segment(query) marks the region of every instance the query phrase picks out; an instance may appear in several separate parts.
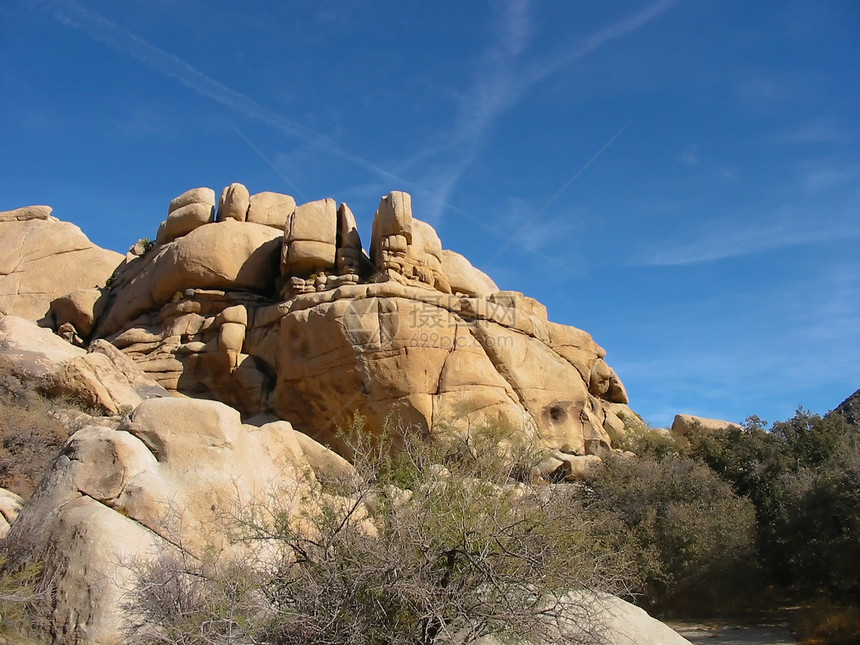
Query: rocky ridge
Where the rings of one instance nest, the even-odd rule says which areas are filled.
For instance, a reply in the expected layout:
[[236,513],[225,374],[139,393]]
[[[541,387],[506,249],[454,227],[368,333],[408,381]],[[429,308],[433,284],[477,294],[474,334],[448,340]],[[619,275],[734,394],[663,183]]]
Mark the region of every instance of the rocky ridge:
[[[636,421],[622,383],[605,361],[605,351],[584,331],[549,321],[545,307],[522,293],[503,291],[464,257],[444,248],[432,227],[413,217],[410,195],[394,191],[382,199],[374,219],[369,253],[364,250],[351,209],[328,199],[297,205],[291,197],[274,193],[249,194],[242,184],[226,186],[217,202],[211,188],[193,189],[172,200],[154,242],[141,240],[109,270],[59,283],[22,308],[11,308],[0,319],[0,357],[43,391],[77,397],[101,413],[71,437],[31,499],[24,504],[13,495],[0,496],[6,550],[17,564],[43,563],[52,598],[51,629],[56,643],[121,643],[128,620],[121,603],[140,562],[178,551],[193,559],[248,547],[232,540],[227,518],[231,509],[272,494],[300,501],[327,495],[319,481],[352,466],[316,439],[342,450],[335,431],[359,413],[372,431],[394,418],[417,433],[464,432],[486,422],[537,438],[553,455],[540,468],[544,477],[576,479]],[[40,243],[32,222],[58,224],[42,207],[8,212],[0,223],[39,251],[38,262],[16,265],[15,273],[38,282],[65,265],[55,257],[93,250],[77,241],[69,252],[50,228]],[[658,634],[651,642],[687,642],[620,600],[597,600],[618,613],[618,624]]]
[[382,199],[375,216],[369,254],[364,252],[354,216],[348,206],[326,199],[299,205],[289,196],[266,192],[251,196],[241,183],[225,187],[217,206],[213,189],[196,188],[172,200],[153,245],[136,244],[115,271],[107,298],[103,291],[78,292],[54,301],[49,314],[53,328],[83,343],[102,337],[135,361],[152,378],[169,391],[223,401],[250,417],[263,413],[287,420],[313,437],[337,446],[335,431],[358,412],[375,428],[393,415],[425,433],[447,425],[462,428],[492,420],[536,434],[563,459],[606,451],[624,431],[624,419],[636,419],[619,378],[605,362],[605,351],[584,331],[548,321],[546,307],[521,293],[499,291],[491,279],[458,254],[444,249],[433,228],[413,216],[410,195],[394,191]]

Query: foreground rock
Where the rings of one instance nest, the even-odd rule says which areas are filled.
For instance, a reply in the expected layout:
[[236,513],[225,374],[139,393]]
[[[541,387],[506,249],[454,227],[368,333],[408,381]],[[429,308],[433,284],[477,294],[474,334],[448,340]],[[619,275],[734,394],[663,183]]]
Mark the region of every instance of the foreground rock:
[[239,555],[247,545],[231,540],[231,531],[242,508],[277,499],[282,509],[290,499],[297,514],[302,508],[302,497],[324,494],[318,489],[317,474],[332,475],[350,468],[345,461],[281,421],[257,427],[242,424],[238,412],[218,402],[170,398],[145,401],[116,429],[93,424],[73,434],[55,463],[13,525],[5,545],[16,565],[44,564],[43,580],[51,587],[51,621],[55,643],[106,644],[123,643],[128,616],[123,613],[123,595],[133,587],[142,563],[165,554],[180,553],[199,565],[213,554]]
[[[568,593],[564,598],[565,602],[570,603],[571,607],[558,625],[552,626],[563,642],[568,641],[575,643],[587,642],[600,643],[607,645],[690,645],[690,642],[667,625],[652,617],[644,610],[615,596],[603,593],[585,591]],[[502,641],[492,636],[486,636],[473,641],[474,645],[502,645]],[[521,645],[541,645],[540,642],[529,641]]]
[[103,249],[92,243],[76,225],[58,220],[50,215],[51,207],[34,206],[0,213],[0,313],[38,320],[47,314],[52,300],[76,290],[104,286],[123,257],[118,253]]

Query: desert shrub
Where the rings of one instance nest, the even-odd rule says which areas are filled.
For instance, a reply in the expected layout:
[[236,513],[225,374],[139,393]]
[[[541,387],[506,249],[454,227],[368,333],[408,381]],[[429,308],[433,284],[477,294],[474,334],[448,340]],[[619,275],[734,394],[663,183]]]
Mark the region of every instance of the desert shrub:
[[68,436],[66,428],[53,414],[55,407],[51,402],[18,378],[7,364],[0,362],[0,487],[7,488],[27,498],[49,468],[53,459]]
[[[299,499],[245,509],[239,522],[247,539],[263,542],[280,553],[255,569],[256,593],[240,593],[257,603],[256,624],[241,629],[243,642],[310,643],[430,643],[462,639],[464,643],[490,633],[520,639],[527,637],[548,642],[593,642],[599,621],[583,612],[580,633],[559,634],[552,620],[586,610],[567,591],[583,589],[616,592],[625,590],[626,557],[581,510],[573,486],[528,486],[516,481],[536,456],[530,447],[499,440],[498,428],[446,442],[413,440],[406,433],[367,442],[364,435],[350,438],[356,468],[350,476],[326,482],[326,488]],[[148,621],[177,642],[204,642],[199,625],[222,625],[219,642],[241,642],[226,640],[222,609],[194,619],[196,625],[177,632],[177,592],[136,604]],[[193,572],[207,581],[194,588],[223,587],[223,577],[201,570]],[[151,585],[158,575],[142,579],[138,589],[170,590],[168,585]],[[194,598],[185,606],[210,607],[220,604]],[[224,591],[208,592],[218,598]]]
[[41,622],[37,617],[36,607],[42,608],[42,597],[38,590],[38,581],[42,568],[38,565],[16,569],[9,567],[5,553],[0,553],[0,643],[15,643],[19,645],[38,642],[37,637],[38,632],[37,627]]
[[633,419],[623,417],[625,428],[624,438],[617,442],[613,442],[614,446],[623,450],[630,451],[639,456],[661,459],[669,455],[683,454],[687,448],[686,442],[665,430],[652,428],[639,418]]
[[806,645],[853,645],[860,642],[860,603],[835,602],[830,597],[818,596],[802,606],[795,613],[792,620],[792,626],[799,643]]
[[589,511],[614,514],[635,541],[638,574],[642,582],[643,603],[659,608],[677,607],[682,600],[694,604],[718,595],[725,587],[738,581],[749,567],[754,535],[754,510],[750,502],[734,494],[730,487],[704,465],[688,457],[675,454],[661,459],[612,457],[604,460],[603,466],[594,472],[588,482],[591,488]]

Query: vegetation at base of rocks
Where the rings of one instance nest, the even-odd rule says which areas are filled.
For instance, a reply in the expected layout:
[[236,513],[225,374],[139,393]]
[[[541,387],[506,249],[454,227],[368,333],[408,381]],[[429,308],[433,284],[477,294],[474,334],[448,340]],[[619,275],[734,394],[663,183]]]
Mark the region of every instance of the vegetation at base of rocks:
[[0,487],[9,489],[25,498],[29,497],[68,437],[69,432],[56,414],[60,403],[44,397],[14,374],[7,364],[0,362]]
[[705,463],[755,505],[757,520],[757,555],[769,581],[802,596],[818,594],[849,595],[860,598],[860,481],[860,429],[849,426],[839,414],[822,417],[800,409],[792,419],[774,424],[770,431],[765,431],[759,419],[751,418],[743,430],[731,429],[716,433],[694,432],[690,438],[690,454]]
[[727,592],[737,593],[739,582],[748,578],[754,564],[755,511],[751,501],[735,494],[730,486],[700,461],[678,454],[668,454],[661,457],[645,456],[640,458],[608,457],[589,477],[588,512],[610,515],[624,528],[624,540],[632,541],[641,602],[651,607],[691,610],[702,605],[712,606],[723,598]]
[[[836,413],[821,417],[800,408],[794,417],[765,429],[766,423],[753,415],[743,426],[717,431],[694,430],[686,439],[656,430],[628,433],[626,447],[640,454],[638,469],[652,460],[662,472],[669,463],[687,459],[703,466],[731,486],[734,494],[750,503],[755,513],[752,568],[746,562],[732,577],[745,584],[739,588],[732,587],[727,595],[748,606],[790,601],[799,606],[797,630],[804,643],[852,643],[860,641],[860,502],[860,429]],[[663,612],[677,607],[671,597],[661,600],[646,589],[646,601],[655,602]],[[712,595],[719,596],[723,585],[712,588]],[[643,487],[641,479],[633,487]],[[707,590],[711,583],[698,588]]]
[[37,618],[36,608],[42,603],[43,599],[37,591],[37,585],[41,572],[41,566],[34,565],[22,570],[12,571],[6,568],[7,558],[0,552],[0,644],[13,643],[20,645],[41,642],[37,640],[32,640],[29,636],[40,622]]
[[792,623],[792,628],[801,645],[853,645],[860,642],[860,605],[837,601],[825,596],[818,596],[808,601],[794,612]]
[[279,507],[270,502],[244,511],[239,519],[245,538],[267,546],[266,564],[231,564],[179,570],[168,561],[148,570],[130,600],[141,624],[149,625],[146,635],[135,625],[137,642],[230,642],[395,644],[467,641],[489,634],[520,640],[528,638],[546,642],[595,642],[599,619],[580,613],[578,629],[570,629],[563,635],[555,628],[556,619],[586,610],[566,592],[578,589],[623,592],[630,558],[582,508],[572,485],[531,487],[517,481],[535,456],[533,449],[508,441],[500,451],[497,428],[448,442],[415,440],[397,433],[372,442],[361,434],[350,436],[355,472],[326,485],[338,495],[317,493]]

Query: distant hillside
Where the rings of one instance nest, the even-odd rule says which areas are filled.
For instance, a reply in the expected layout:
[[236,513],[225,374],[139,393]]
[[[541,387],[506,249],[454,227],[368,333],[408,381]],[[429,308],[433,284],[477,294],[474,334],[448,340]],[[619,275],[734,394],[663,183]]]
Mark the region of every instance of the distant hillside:
[[841,414],[849,424],[856,428],[860,428],[860,389],[858,389],[831,412],[830,414]]

